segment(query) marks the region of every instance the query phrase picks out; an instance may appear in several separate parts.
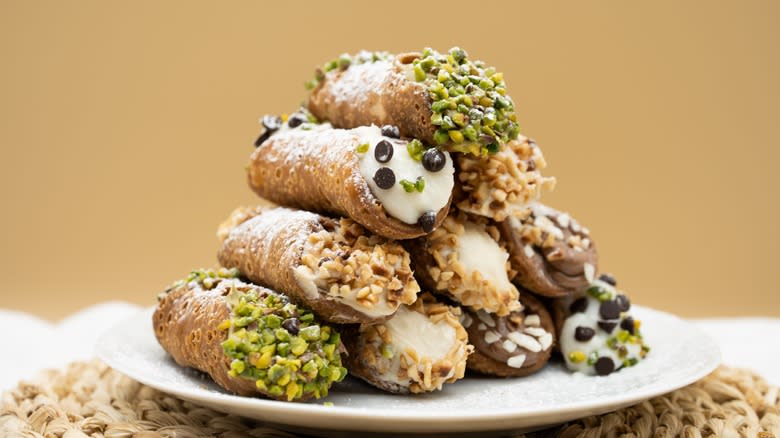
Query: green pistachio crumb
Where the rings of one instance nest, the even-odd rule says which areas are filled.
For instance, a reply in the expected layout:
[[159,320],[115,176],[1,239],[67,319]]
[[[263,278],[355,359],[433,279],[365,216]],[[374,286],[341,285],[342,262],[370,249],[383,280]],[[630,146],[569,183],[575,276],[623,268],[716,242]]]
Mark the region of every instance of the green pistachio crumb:
[[612,297],[609,291],[597,285],[592,285],[587,289],[587,293],[601,302],[609,300]]
[[[234,287],[227,296],[231,310],[231,318],[220,324],[220,329],[228,331],[227,338],[222,343],[223,352],[231,359],[229,373],[231,377],[253,379],[258,389],[272,396],[293,400],[311,396],[317,398],[326,395],[331,384],[344,378],[346,371],[341,365],[341,357],[339,352],[340,336],[332,327],[319,325],[311,312],[292,303],[285,297],[257,289],[239,289]],[[281,326],[282,321],[296,317],[300,324],[298,335],[292,336],[289,331]],[[324,368],[329,369],[324,373],[320,372]],[[307,362],[302,363],[302,356]]]
[[421,177],[418,177],[415,183],[415,188],[418,192],[422,193],[424,191],[425,185],[425,181],[424,177],[420,176]]
[[425,148],[422,143],[416,139],[412,139],[407,145],[407,151],[413,160],[420,162],[422,158]]
[[381,355],[386,359],[392,359],[394,355],[394,353],[391,345],[387,344],[384,344],[381,349]]
[[[463,49],[454,46],[445,56],[429,48],[424,49],[421,57],[413,61],[411,68],[416,82],[425,81],[431,100],[431,124],[440,128],[434,135],[435,145],[446,146],[453,151],[480,155],[495,153],[488,149],[488,145],[500,145],[517,137],[519,133],[513,102],[507,94],[503,74],[479,61],[472,61]],[[491,138],[487,141],[476,143],[480,133]],[[486,126],[492,129],[482,129]]]
[[398,182],[407,193],[411,193],[415,191],[416,188],[415,183],[405,179],[403,179]]
[[362,143],[357,146],[356,151],[359,153],[366,153],[369,149],[369,144],[367,143]]
[[568,356],[569,361],[575,363],[580,363],[584,361],[585,361],[586,357],[584,352],[580,351],[573,351],[575,352],[571,352]]
[[329,401],[328,402],[324,402],[323,405],[323,406],[328,407],[333,407],[334,405],[334,403]]

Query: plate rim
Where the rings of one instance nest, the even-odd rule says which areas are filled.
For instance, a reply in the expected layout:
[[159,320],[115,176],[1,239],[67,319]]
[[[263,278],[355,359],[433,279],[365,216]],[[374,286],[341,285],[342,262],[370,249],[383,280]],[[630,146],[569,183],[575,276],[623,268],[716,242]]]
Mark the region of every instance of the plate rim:
[[[581,417],[585,413],[592,415],[613,411],[686,386],[699,380],[714,371],[722,362],[722,354],[716,342],[696,325],[671,313],[639,305],[633,305],[642,312],[651,312],[667,318],[675,319],[697,333],[697,337],[704,339],[710,344],[713,360],[672,385],[649,384],[625,395],[598,399],[598,403],[588,400],[569,403],[559,406],[541,406],[521,409],[501,408],[493,412],[458,410],[430,414],[424,411],[407,409],[377,412],[377,410],[346,406],[326,406],[321,403],[293,403],[253,397],[248,397],[213,391],[200,387],[183,389],[160,383],[134,372],[132,368],[114,359],[108,354],[105,339],[114,336],[113,331],[123,325],[140,318],[144,315],[148,316],[151,331],[151,314],[156,306],[148,307],[119,321],[100,335],[95,345],[95,352],[98,358],[112,368],[134,380],[158,390],[192,402],[203,404],[212,409],[220,411],[214,404],[220,403],[226,409],[240,408],[261,413],[263,418],[270,418],[280,414],[284,416],[306,415],[307,421],[298,425],[308,427],[318,418],[325,421],[317,422],[315,428],[333,430],[327,423],[338,423],[338,430],[365,431],[366,427],[349,427],[353,424],[344,420],[365,422],[383,423],[397,421],[392,429],[377,427],[373,430],[383,430],[423,432],[451,431],[501,430],[512,428],[512,424],[527,423],[529,418],[543,418],[554,417],[556,423],[568,421]],[[442,428],[439,422],[446,422],[446,428]],[[387,394],[389,398],[403,395]],[[269,424],[274,420],[261,420]]]

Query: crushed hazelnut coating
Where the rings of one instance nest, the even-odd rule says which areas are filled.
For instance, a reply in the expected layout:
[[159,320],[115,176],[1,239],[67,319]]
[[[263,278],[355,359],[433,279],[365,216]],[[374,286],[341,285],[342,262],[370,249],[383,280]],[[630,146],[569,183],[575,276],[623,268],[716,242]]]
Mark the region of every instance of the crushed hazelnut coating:
[[250,280],[276,289],[291,296],[295,301],[305,304],[326,321],[339,323],[380,322],[390,317],[400,305],[414,302],[420,289],[412,274],[409,255],[397,242],[369,233],[360,225],[349,219],[334,219],[308,212],[283,208],[244,208],[236,211],[222,225],[220,234],[226,235],[218,254],[219,262],[226,267],[239,269]]
[[515,140],[509,141],[506,146],[494,154],[476,157],[468,154],[459,154],[456,159],[458,171],[456,177],[460,185],[460,192],[457,198],[456,207],[462,211],[490,218],[500,222],[511,216],[524,217],[527,213],[527,206],[529,202],[539,199],[543,187],[550,189],[554,188],[556,178],[543,176],[540,171],[546,167],[546,162],[540,149],[535,142],[521,135]]
[[327,291],[328,295],[344,299],[355,300],[361,306],[368,309],[374,308],[380,301],[385,301],[392,306],[397,307],[399,303],[408,304],[414,303],[421,288],[413,278],[409,255],[400,244],[376,235],[367,235],[363,227],[351,220],[342,218],[331,231],[327,228],[308,237],[305,253],[301,256],[301,261],[314,275],[314,282],[320,290]]
[[[484,277],[478,270],[471,270],[461,262],[459,255],[459,236],[465,235],[465,222],[469,221],[486,232],[504,249],[500,241],[499,231],[485,220],[477,218],[469,218],[465,215],[451,213],[439,228],[427,236],[410,242],[409,249],[413,256],[418,277],[425,286],[442,293],[446,294],[459,303],[477,310],[482,310],[504,316],[514,311],[522,310],[518,291],[514,285],[510,284],[505,288]],[[508,280],[512,280],[515,275],[508,260],[505,264]]]
[[[403,344],[400,339],[393,339],[392,319],[384,323],[376,325],[362,324],[359,328],[348,331],[342,337],[348,352],[348,368],[351,373],[384,390],[399,393],[420,393],[440,390],[444,384],[454,382],[464,377],[468,355],[473,352],[473,346],[468,345],[467,333],[459,321],[461,309],[440,303],[429,293],[423,293],[414,304],[405,307],[396,317],[403,317],[404,312],[415,312],[424,316],[434,327],[443,325],[450,327],[454,334],[451,345],[442,347],[447,350],[443,357],[431,359],[429,351],[419,351],[413,348],[408,348],[398,351]],[[416,335],[422,338],[436,336],[438,332],[427,330],[420,330]],[[428,340],[435,343],[447,341],[439,338]]]

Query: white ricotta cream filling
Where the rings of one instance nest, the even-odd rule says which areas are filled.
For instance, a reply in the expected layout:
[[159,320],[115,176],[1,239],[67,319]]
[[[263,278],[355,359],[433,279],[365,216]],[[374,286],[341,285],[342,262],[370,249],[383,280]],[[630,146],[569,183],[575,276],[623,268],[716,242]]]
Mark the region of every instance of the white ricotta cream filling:
[[458,256],[460,261],[469,274],[476,271],[480,273],[483,278],[493,283],[500,290],[508,290],[512,289],[506,270],[506,263],[509,256],[488,233],[478,226],[471,223],[466,223],[464,234],[458,236]]
[[[407,141],[382,136],[380,127],[373,126],[367,127],[360,127],[352,130],[359,138],[359,144],[367,144],[368,148],[366,152],[359,153],[360,166],[360,172],[368,184],[372,193],[382,204],[386,212],[391,216],[407,224],[416,224],[421,215],[428,211],[439,212],[447,203],[451,195],[454,185],[454,168],[452,159],[449,153],[443,152],[446,162],[443,168],[436,172],[430,172],[423,167],[422,163],[413,159],[407,150]],[[374,176],[381,167],[389,167],[395,175],[395,183],[388,189],[379,188],[374,180]],[[379,163],[375,157],[375,149],[377,144],[383,140],[390,142],[393,147],[393,156],[387,163]],[[400,182],[405,179],[413,184],[421,176],[425,182],[425,186],[422,192],[415,191],[407,192]]]

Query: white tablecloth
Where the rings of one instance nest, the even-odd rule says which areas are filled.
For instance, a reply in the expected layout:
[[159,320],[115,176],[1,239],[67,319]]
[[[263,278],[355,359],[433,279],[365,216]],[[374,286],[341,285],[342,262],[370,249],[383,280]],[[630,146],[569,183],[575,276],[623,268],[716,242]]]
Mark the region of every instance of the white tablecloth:
[[[139,306],[121,302],[107,302],[87,308],[55,324],[50,323],[24,313],[0,310],[0,390],[11,388],[21,379],[32,377],[38,370],[46,368],[60,368],[70,361],[92,358],[94,344],[100,334],[117,322],[141,310]],[[780,385],[780,318],[728,318],[724,319],[701,319],[692,321],[709,334],[720,344],[725,364],[755,370],[773,384]]]

